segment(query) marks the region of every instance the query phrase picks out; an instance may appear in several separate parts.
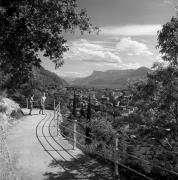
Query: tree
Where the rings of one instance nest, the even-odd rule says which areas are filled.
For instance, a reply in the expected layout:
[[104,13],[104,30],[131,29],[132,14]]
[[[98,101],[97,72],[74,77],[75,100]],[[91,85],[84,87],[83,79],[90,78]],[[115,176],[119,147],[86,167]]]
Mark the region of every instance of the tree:
[[73,104],[73,109],[72,113],[74,117],[76,117],[76,113],[77,101],[76,94],[74,90]]
[[64,32],[73,32],[77,29],[82,33],[87,32],[91,33],[92,31],[97,30],[91,23],[90,19],[87,15],[86,10],[80,10],[78,9],[76,0],[17,0],[19,1],[11,0],[1,0],[0,5],[1,5],[0,16],[1,27],[0,30],[0,67],[6,74],[10,74],[9,80],[7,84],[16,86],[27,81],[30,77],[30,74],[33,66],[40,66],[41,60],[38,56],[39,51],[43,52],[44,56],[49,57],[54,63],[56,68],[60,67],[64,63],[62,57],[64,52],[68,51],[68,46],[66,45],[66,41],[63,36]]
[[87,121],[90,122],[91,118],[91,99],[89,95],[89,97],[87,109]]
[[163,60],[167,61],[172,65],[178,65],[177,57],[178,53],[177,51],[178,47],[178,16],[174,17],[172,17],[172,19],[170,21],[163,25],[163,27],[158,33],[158,43],[157,48],[161,49],[160,50],[160,52],[163,56],[162,55]]
[[165,139],[169,145],[169,149],[173,149],[178,147],[178,137],[177,139],[178,131],[178,63],[177,59],[178,39],[177,37],[178,33],[178,17],[173,17],[170,22],[166,23],[158,34],[158,43],[157,48],[160,48],[160,52],[162,55],[164,61],[167,61],[168,65],[166,66],[160,63],[155,63],[153,66],[153,72],[148,74],[146,81],[140,81],[136,82],[132,85],[130,89],[133,95],[132,102],[137,108],[136,112],[143,120],[139,123],[145,127],[141,132],[146,138],[149,137],[153,139],[158,144],[167,148],[168,146],[164,146]]
[[[91,128],[89,124],[87,124],[86,129],[86,134],[85,132],[86,138],[85,142],[86,140],[86,144],[90,144],[91,142],[91,138],[90,140],[91,136],[90,134],[91,132]],[[91,119],[91,99],[89,94],[89,97],[87,109],[87,123],[90,123]]]
[[82,103],[80,111],[80,115],[84,117],[85,117],[85,112],[83,103]]

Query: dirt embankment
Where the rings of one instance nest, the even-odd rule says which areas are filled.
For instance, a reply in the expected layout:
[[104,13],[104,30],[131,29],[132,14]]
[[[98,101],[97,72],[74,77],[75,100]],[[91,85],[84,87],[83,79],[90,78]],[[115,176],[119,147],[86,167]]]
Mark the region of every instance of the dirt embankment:
[[18,119],[23,116],[23,114],[18,104],[11,100],[7,98],[4,98],[0,97],[0,179],[5,180],[17,180],[16,175],[15,175],[13,170],[11,157],[10,157],[7,144],[6,141],[6,137],[7,137],[6,133],[11,126],[17,122],[17,118]]

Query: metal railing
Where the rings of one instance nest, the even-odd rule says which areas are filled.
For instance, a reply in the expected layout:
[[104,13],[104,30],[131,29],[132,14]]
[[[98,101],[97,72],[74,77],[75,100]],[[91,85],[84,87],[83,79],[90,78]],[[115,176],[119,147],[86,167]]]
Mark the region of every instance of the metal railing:
[[[115,169],[115,174],[116,176],[120,176],[119,171],[119,167],[121,167],[130,171],[135,174],[136,174],[141,177],[149,180],[153,180],[153,178],[147,176],[147,175],[140,172],[122,163],[120,160],[126,152],[121,152],[123,151],[119,150],[119,136],[120,135],[116,134],[115,139],[112,146],[111,146],[104,144],[101,146],[103,147],[99,146],[98,145],[95,139],[87,136],[77,131],[78,128],[77,127],[82,123],[78,123],[77,120],[74,121],[70,123],[73,123],[73,128],[69,128],[61,124],[62,120],[62,116],[60,112],[60,107],[59,103],[55,108],[55,103],[54,106],[54,114],[55,120],[57,127],[57,135],[61,134],[64,138],[66,138],[73,146],[74,151],[77,147],[78,148],[87,153],[91,154],[95,154],[101,156],[102,156],[102,158],[106,159],[114,163]],[[67,135],[65,132],[66,130],[68,133]]]
[[[73,149],[79,148],[80,149],[85,152],[89,153],[96,154],[103,157],[103,158],[113,162],[115,165],[115,172],[116,176],[119,176],[119,172],[118,168],[119,166],[124,168],[146,179],[154,179],[146,175],[122,163],[122,158],[126,156],[137,160],[142,163],[144,162],[145,163],[151,167],[154,167],[169,174],[173,175],[177,178],[178,177],[178,173],[160,166],[160,165],[153,164],[153,162],[151,162],[140,157],[138,157],[131,153],[128,153],[124,148],[124,146],[121,150],[119,147],[119,134],[115,134],[114,141],[113,141],[111,146],[106,145],[108,144],[103,144],[96,142],[96,139],[87,136],[83,134],[78,131],[78,127],[85,124],[77,122],[77,120],[73,121],[71,121],[72,125],[72,128],[69,128],[61,124],[62,122],[62,116],[60,110],[60,103],[56,105],[55,99],[53,102],[49,103],[50,105],[49,109],[54,109],[54,119],[56,123],[57,131],[57,136],[60,134],[64,137],[73,145]],[[20,107],[28,108],[28,99],[26,98],[11,98],[15,101],[20,105]],[[36,101],[34,103],[35,107],[39,108],[39,103],[40,102]],[[4,134],[0,134],[1,137]],[[67,132],[69,133],[64,133]]]
[[[18,103],[21,108],[25,108],[29,109],[30,105],[29,104],[29,98],[25,98],[24,96],[24,98],[18,97],[12,97],[12,101],[13,100],[17,103]],[[53,106],[54,102],[54,99],[50,99],[52,98],[48,99],[48,97],[45,103],[45,109],[51,110],[55,109],[53,108],[54,104]],[[37,99],[33,101],[33,108],[40,108],[40,99]]]

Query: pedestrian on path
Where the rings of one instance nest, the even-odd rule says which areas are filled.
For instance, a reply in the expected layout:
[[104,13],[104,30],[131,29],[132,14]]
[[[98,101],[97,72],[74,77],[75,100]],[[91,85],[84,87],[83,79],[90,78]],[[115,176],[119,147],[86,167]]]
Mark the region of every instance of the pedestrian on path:
[[29,115],[32,115],[32,112],[34,100],[34,94],[31,94],[29,104],[30,102],[30,110]]
[[39,114],[41,114],[41,111],[43,115],[44,113],[45,106],[46,96],[44,92],[42,98],[41,96],[40,105],[40,109]]

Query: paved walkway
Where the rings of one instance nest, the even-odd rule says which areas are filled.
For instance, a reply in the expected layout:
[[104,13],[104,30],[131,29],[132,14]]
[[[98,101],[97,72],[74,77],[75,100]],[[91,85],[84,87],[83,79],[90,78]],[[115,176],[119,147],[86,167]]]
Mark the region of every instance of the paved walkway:
[[[7,142],[9,149],[13,162],[14,168],[19,180],[65,180],[80,179],[103,180],[114,179],[112,175],[112,171],[108,167],[85,155],[79,150],[73,150],[72,146],[61,136],[56,136],[56,129],[55,124],[53,120],[53,111],[45,111],[45,115],[39,115],[38,110],[34,110],[32,116],[26,115],[21,121],[11,128],[8,134]],[[23,111],[27,113],[27,109]]]

